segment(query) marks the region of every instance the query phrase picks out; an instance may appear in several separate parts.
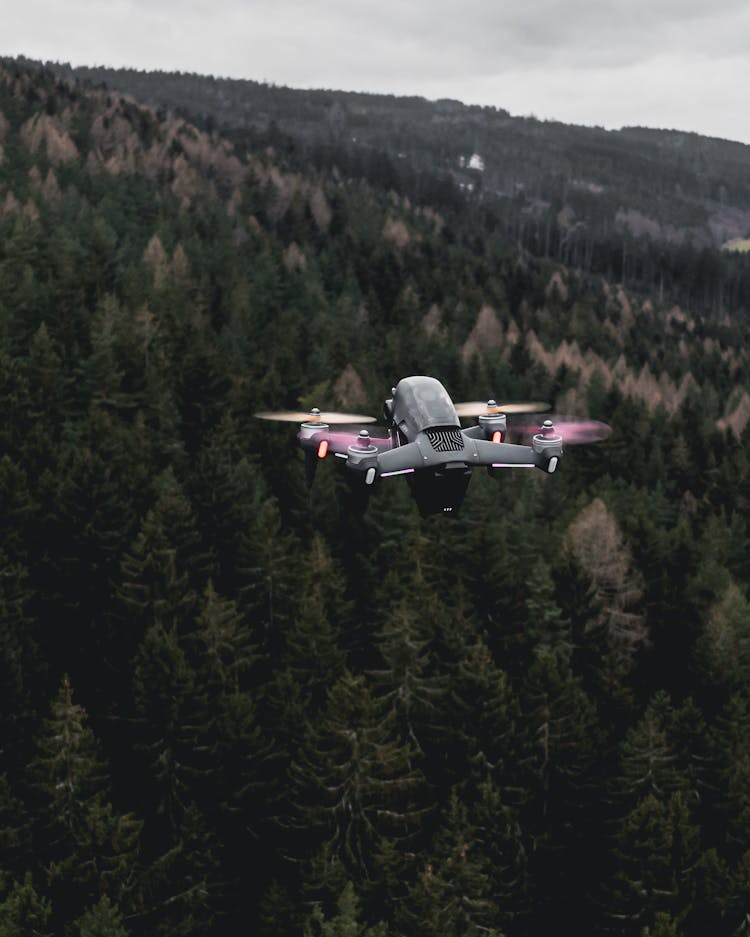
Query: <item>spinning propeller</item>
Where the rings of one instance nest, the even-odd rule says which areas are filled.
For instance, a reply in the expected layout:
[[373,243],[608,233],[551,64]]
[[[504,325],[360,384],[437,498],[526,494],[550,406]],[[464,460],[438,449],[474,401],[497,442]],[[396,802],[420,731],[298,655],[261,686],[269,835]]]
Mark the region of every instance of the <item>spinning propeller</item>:
[[513,421],[509,427],[511,433],[548,436],[556,435],[561,437],[565,445],[574,445],[592,443],[605,440],[611,434],[611,428],[603,422],[560,415],[551,414],[540,427],[538,422],[524,421]]
[[330,411],[321,411],[315,407],[308,411],[269,411],[257,412],[253,415],[259,419],[301,423],[345,424],[360,423],[370,423],[375,422],[375,418],[370,416]]
[[486,401],[459,402],[454,404],[456,412],[459,417],[466,417],[493,416],[499,414],[511,414],[545,412],[550,409],[550,404],[543,402],[509,402],[498,404],[495,400],[491,399]]

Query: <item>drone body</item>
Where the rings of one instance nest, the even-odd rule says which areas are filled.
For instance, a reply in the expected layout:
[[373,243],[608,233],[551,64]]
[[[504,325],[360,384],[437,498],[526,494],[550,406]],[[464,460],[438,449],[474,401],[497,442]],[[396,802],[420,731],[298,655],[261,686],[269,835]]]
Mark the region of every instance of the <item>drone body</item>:
[[[454,514],[462,504],[473,470],[484,466],[492,475],[500,468],[519,467],[538,468],[550,474],[555,472],[563,453],[563,439],[548,419],[532,436],[531,446],[506,443],[508,413],[545,411],[549,405],[539,403],[497,404],[493,401],[454,404],[443,385],[433,377],[419,375],[403,378],[393,390],[393,396],[385,401],[384,410],[387,434],[384,438],[370,436],[367,430],[355,431],[330,428],[333,423],[373,422],[371,417],[313,411],[309,414],[281,413],[256,413],[262,419],[301,420],[298,438],[305,455],[307,482],[311,486],[318,462],[331,454],[344,462],[354,485],[370,492],[377,480],[405,474],[422,517],[437,513]],[[607,426],[589,421],[576,424],[580,436],[573,441],[593,441],[608,434]],[[478,416],[478,424],[462,430],[460,416]]]

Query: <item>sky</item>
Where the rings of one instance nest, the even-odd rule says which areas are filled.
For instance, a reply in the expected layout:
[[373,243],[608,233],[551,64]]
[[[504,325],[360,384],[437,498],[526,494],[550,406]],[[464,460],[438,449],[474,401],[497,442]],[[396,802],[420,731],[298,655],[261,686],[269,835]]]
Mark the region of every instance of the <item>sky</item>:
[[300,88],[324,88],[453,99],[504,108],[515,115],[611,128],[637,125],[690,131],[750,143],[750,108],[747,103],[750,75],[750,0],[394,0],[65,0],[7,0],[0,35],[0,53],[74,64],[173,70],[263,81]]

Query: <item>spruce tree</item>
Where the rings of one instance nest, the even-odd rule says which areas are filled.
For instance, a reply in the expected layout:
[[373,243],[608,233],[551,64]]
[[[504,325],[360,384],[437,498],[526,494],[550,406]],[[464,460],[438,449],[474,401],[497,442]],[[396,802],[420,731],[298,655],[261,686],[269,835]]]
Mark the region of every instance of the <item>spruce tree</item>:
[[129,932],[124,925],[121,913],[105,894],[98,902],[86,910],[75,923],[76,931],[76,937],[129,937]]
[[348,881],[337,901],[337,915],[327,918],[318,904],[305,924],[304,931],[304,937],[388,937],[390,931],[384,923],[379,923],[372,927],[360,922],[360,912],[359,901],[352,883]]
[[52,910],[49,900],[38,893],[33,883],[31,873],[27,872],[22,883],[14,882],[8,894],[0,903],[0,932],[6,937],[51,937],[55,932],[50,926]]
[[423,756],[433,748],[443,715],[443,698],[446,692],[446,679],[435,673],[429,632],[422,615],[415,611],[409,602],[404,601],[393,609],[378,637],[379,648],[385,667],[371,672],[377,696],[385,711],[392,710],[400,737],[415,753]]
[[699,832],[691,817],[685,794],[678,791],[661,800],[651,793],[640,800],[622,822],[617,832],[615,851],[618,860],[610,909],[611,916],[623,921],[625,933],[639,934],[646,927],[653,928],[660,913],[670,915],[675,922],[683,921],[691,909],[695,863],[699,855]]
[[220,897],[220,861],[215,831],[211,829],[196,802],[201,786],[195,775],[202,768],[199,749],[205,725],[195,701],[196,679],[176,632],[156,623],[146,633],[135,659],[133,681],[135,745],[140,763],[138,794],[144,817],[143,850],[146,869],[141,879],[139,901],[144,917],[152,933],[184,935],[210,931]]
[[345,673],[330,690],[327,708],[315,731],[310,748],[295,761],[293,776],[297,782],[293,800],[298,804],[298,849],[306,849],[309,862],[306,879],[313,892],[338,894],[347,880],[357,881],[368,908],[393,899],[401,893],[411,865],[410,851],[425,811],[417,806],[424,778],[411,765],[411,753],[395,736],[392,719],[383,718],[374,704],[364,678]]
[[537,844],[529,867],[537,895],[535,913],[538,927],[560,915],[568,917],[576,906],[579,920],[585,920],[586,909],[584,902],[592,860],[589,844],[596,819],[597,779],[595,769],[600,735],[596,710],[563,658],[547,650],[541,650],[527,675],[521,690],[521,718],[525,733],[522,766],[525,774],[526,802],[520,816]]
[[104,893],[119,901],[131,901],[139,852],[140,823],[130,814],[117,814],[108,799],[109,786],[106,768],[84,710],[74,702],[70,683],[65,676],[38,741],[38,754],[29,767],[30,777],[39,799],[38,814],[34,838],[37,860],[43,869],[46,889],[51,898],[56,924],[72,921],[89,901]]
[[501,935],[496,927],[499,916],[490,861],[484,850],[484,844],[469,820],[466,808],[454,790],[446,816],[427,853],[428,859],[411,889],[402,914],[405,926],[412,932],[437,937],[444,935],[476,937],[481,934]]

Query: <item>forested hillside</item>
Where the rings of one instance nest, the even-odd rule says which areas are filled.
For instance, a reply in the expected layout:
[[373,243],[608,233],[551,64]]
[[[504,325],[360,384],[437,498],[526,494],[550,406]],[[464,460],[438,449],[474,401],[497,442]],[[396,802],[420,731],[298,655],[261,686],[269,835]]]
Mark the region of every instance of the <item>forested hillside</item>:
[[60,78],[85,80],[133,95],[138,101],[178,112],[208,128],[218,127],[243,147],[272,146],[301,171],[338,167],[343,173],[440,209],[463,209],[470,224],[495,233],[535,255],[626,284],[635,289],[673,299],[714,318],[749,313],[750,260],[726,254],[724,247],[750,236],[750,146],[675,130],[628,127],[615,131],[514,116],[500,108],[463,105],[460,101],[280,87],[264,83],[184,73],[152,72],[46,63]]
[[[429,202],[320,159],[306,166],[297,151],[230,140],[110,91],[88,89],[13,64],[0,69],[0,934],[135,936],[212,934],[520,937],[561,928],[626,937],[745,933],[750,909],[750,623],[748,547],[750,513],[748,296],[739,272],[720,316],[677,301],[678,284],[641,293],[629,282],[523,251],[505,229],[449,200]],[[381,480],[364,517],[350,509],[345,481],[326,463],[308,494],[293,429],[260,424],[251,413],[266,408],[343,405],[378,414],[391,385],[412,372],[436,375],[455,398],[548,399],[557,410],[606,420],[614,430],[607,443],[567,450],[559,473],[475,474],[460,517],[420,519],[401,479]],[[696,294],[709,289],[713,268],[690,267]]]

